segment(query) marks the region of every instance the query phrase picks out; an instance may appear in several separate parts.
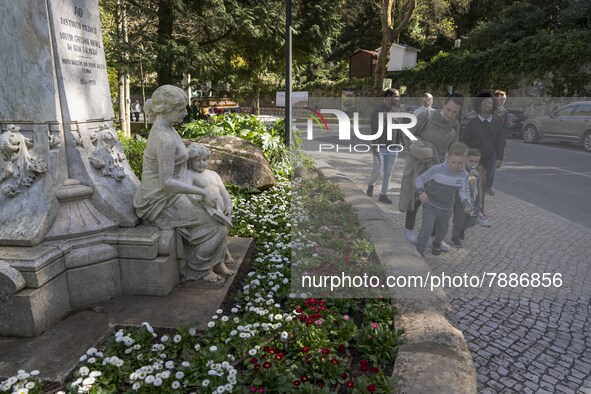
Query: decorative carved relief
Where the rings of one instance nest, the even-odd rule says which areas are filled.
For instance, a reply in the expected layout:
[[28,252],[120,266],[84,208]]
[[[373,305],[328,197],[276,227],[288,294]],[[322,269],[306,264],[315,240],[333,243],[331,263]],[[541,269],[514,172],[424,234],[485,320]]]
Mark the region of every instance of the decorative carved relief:
[[20,128],[13,125],[9,125],[7,130],[0,133],[0,188],[1,192],[8,196],[14,196],[22,192],[22,186],[30,187],[34,182],[38,175],[43,174],[47,172],[47,163],[42,159],[36,157],[30,153],[29,148],[33,146],[32,141],[20,133]]
[[84,146],[81,136],[78,130],[72,130],[71,133],[74,141],[76,145],[76,147],[83,148]]
[[101,171],[102,176],[109,176],[118,181],[122,181],[126,176],[122,163],[126,159],[124,155],[114,149],[114,147],[118,141],[115,129],[111,128],[108,123],[103,123],[99,125],[99,131],[97,132],[93,142],[95,144],[96,148],[89,158],[89,161],[94,168]]
[[54,134],[50,134],[52,133],[48,131],[48,137],[49,145],[49,149],[52,149],[59,148],[59,147],[61,143],[59,137],[59,135]]

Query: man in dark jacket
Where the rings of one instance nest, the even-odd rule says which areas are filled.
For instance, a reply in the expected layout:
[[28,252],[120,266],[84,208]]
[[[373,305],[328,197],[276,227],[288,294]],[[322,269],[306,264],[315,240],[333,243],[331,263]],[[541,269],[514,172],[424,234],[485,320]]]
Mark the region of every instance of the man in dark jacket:
[[[478,168],[481,178],[483,191],[489,187],[486,181],[486,172],[495,168],[499,168],[502,163],[506,141],[503,126],[499,117],[493,115],[497,109],[497,102],[490,92],[482,92],[473,99],[474,110],[478,115],[468,123],[463,133],[462,142],[466,143],[470,148],[477,148],[481,153],[481,158]],[[480,224],[484,226],[490,226],[489,216],[485,212],[484,197],[486,193],[483,192],[481,196],[481,217]]]

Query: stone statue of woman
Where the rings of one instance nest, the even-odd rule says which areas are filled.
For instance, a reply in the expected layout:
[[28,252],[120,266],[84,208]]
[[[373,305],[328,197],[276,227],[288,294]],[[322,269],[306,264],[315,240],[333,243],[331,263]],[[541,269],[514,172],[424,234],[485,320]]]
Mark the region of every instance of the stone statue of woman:
[[[180,88],[170,85],[164,85],[159,87],[145,105],[145,113],[153,123],[144,153],[141,186],[133,200],[137,215],[147,223],[156,225],[161,229],[174,229],[182,238],[185,245],[187,265],[185,280],[202,279],[209,282],[215,282],[222,279],[220,275],[230,275],[235,273],[228,269],[224,263],[227,249],[226,242],[228,228],[210,215],[203,206],[215,206],[218,197],[209,190],[192,184],[188,179],[187,172],[188,153],[181,138],[173,127],[173,123],[180,123],[187,114],[186,108],[188,101],[187,96]],[[188,196],[202,198],[203,205],[194,204]]]

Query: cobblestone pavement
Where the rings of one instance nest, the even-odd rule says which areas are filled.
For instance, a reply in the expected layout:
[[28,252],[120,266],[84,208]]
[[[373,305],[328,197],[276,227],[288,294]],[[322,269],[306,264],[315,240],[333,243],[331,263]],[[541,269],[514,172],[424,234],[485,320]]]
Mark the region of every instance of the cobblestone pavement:
[[[507,194],[497,191],[494,197],[487,196],[487,211],[492,215],[493,225],[489,228],[478,226],[466,231],[465,249],[454,249],[435,258],[427,249],[426,260],[434,273],[480,275],[484,272],[527,273],[561,273],[563,284],[559,290],[553,288],[530,291],[519,286],[500,288],[497,281],[490,289],[446,289],[446,293],[456,312],[457,323],[461,328],[472,354],[477,371],[478,387],[481,393],[591,393],[591,228],[583,227]],[[324,153],[314,156],[328,163],[350,178],[364,191],[371,171],[371,158],[369,154]],[[395,237],[403,239],[404,215],[398,211],[397,202],[404,160],[399,158],[396,164],[389,195],[395,203],[391,205],[377,203],[400,231]],[[377,202],[380,184],[378,180],[374,197]],[[416,228],[417,232],[421,222],[419,213]]]

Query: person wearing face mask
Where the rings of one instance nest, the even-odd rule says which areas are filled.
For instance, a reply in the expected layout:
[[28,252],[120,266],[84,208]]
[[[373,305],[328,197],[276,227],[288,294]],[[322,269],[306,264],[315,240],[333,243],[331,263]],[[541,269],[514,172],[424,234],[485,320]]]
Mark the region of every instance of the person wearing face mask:
[[[401,184],[401,188],[398,207],[401,212],[406,212],[405,235],[408,241],[415,244],[417,239],[414,229],[416,219],[416,215],[421,203],[416,192],[415,181],[425,170],[434,165],[444,162],[446,158],[446,153],[451,146],[459,140],[459,133],[460,127],[458,119],[463,105],[464,99],[462,93],[453,93],[445,99],[443,106],[438,110],[421,112],[417,117],[417,124],[409,130],[417,137],[417,141],[411,141],[405,136],[405,146],[411,155],[406,159]],[[450,246],[442,241],[440,245],[441,251],[445,252],[449,250]]]
[[[500,167],[503,159],[506,142],[502,124],[499,117],[492,115],[496,113],[498,102],[490,92],[483,92],[474,97],[473,102],[473,107],[478,116],[471,120],[466,127],[463,133],[462,142],[466,143],[470,148],[477,148],[481,153],[481,158],[478,167],[482,183],[482,188],[485,192],[489,187],[487,180],[487,173],[489,173],[494,169]],[[486,193],[482,193],[481,197],[480,214],[478,220],[479,224],[486,227],[491,227],[490,215],[485,212],[485,197]]]
[[400,99],[400,92],[396,89],[391,88],[385,91],[383,104],[374,109],[371,118],[371,124],[372,132],[375,133],[380,129],[380,116],[381,118],[381,128],[382,132],[379,138],[373,142],[372,151],[373,167],[366,193],[369,197],[373,196],[374,185],[381,173],[383,175],[381,185],[381,190],[378,202],[392,204],[392,200],[387,195],[388,190],[391,177],[398,153],[398,147],[393,145],[400,144],[401,140],[400,130],[396,130],[392,135],[392,140],[388,140],[386,131],[387,125],[386,114],[389,112],[395,112],[399,109]]
[[451,241],[451,246],[458,248],[463,248],[462,242],[465,238],[465,231],[476,224],[478,215],[480,208],[480,196],[482,193],[482,187],[480,179],[480,175],[477,168],[481,155],[479,149],[471,148],[468,152],[468,157],[464,167],[469,174],[468,180],[469,192],[468,196],[470,201],[471,208],[470,212],[466,212],[462,203],[459,194],[456,194],[453,212],[453,227]]

